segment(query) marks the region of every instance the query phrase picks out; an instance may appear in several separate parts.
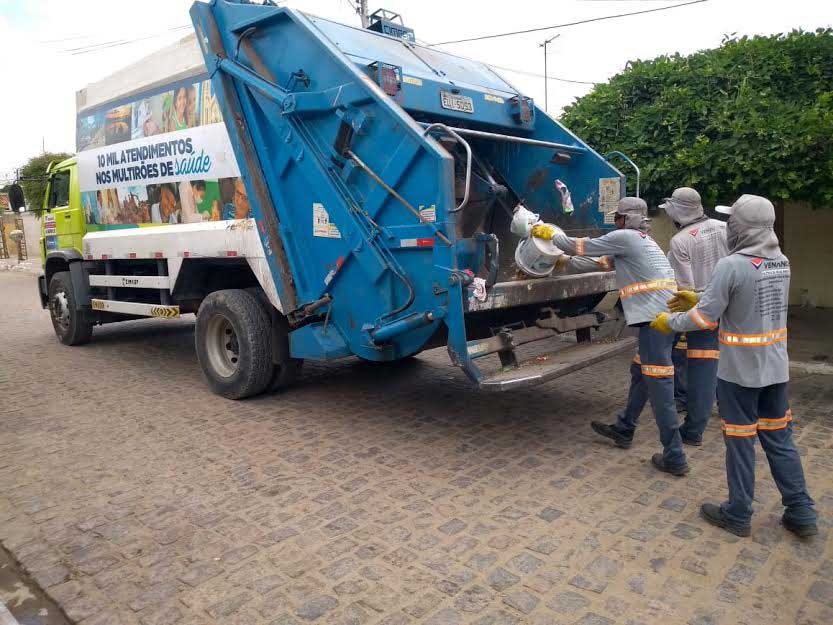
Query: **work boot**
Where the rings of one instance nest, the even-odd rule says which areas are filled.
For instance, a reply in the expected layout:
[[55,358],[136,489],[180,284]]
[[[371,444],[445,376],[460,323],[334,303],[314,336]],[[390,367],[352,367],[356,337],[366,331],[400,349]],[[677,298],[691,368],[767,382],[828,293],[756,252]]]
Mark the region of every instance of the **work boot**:
[[782,519],[782,523],[785,528],[800,538],[807,538],[818,534],[818,529],[816,523],[804,524],[798,524],[784,516]]
[[682,443],[685,445],[696,447],[701,447],[703,444],[702,439],[697,439],[687,438],[681,435]]
[[705,520],[711,524],[721,528],[735,535],[742,537],[747,537],[751,535],[751,527],[738,525],[728,520],[724,515],[720,506],[712,503],[703,503],[700,509],[701,515]]
[[662,453],[657,453],[652,456],[651,461],[654,467],[661,471],[677,476],[684,476],[689,473],[690,469],[688,464],[684,463],[680,465],[674,466],[667,465],[664,460]]
[[633,435],[628,436],[616,429],[615,425],[610,425],[595,421],[591,421],[591,426],[594,431],[602,436],[611,439],[617,447],[627,449],[631,447]]

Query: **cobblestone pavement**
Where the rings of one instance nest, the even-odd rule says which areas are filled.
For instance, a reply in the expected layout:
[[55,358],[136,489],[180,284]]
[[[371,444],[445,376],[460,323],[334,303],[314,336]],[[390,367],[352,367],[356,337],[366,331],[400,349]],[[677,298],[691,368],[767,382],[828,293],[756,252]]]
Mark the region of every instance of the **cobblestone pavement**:
[[89,346],[66,349],[55,342],[46,312],[38,310],[32,276],[0,273],[3,354],[0,372],[0,540],[73,620],[88,625],[305,624],[453,625],[568,624],[833,624],[833,547],[829,536],[833,515],[831,378],[807,375],[793,381],[793,413],[811,488],[822,515],[821,535],[802,543],[779,527],[779,497],[761,459],[752,539],[739,539],[704,524],[696,513],[703,496],[724,497],[723,446],[717,422],[710,424],[704,447],[689,452],[693,473],[682,480],[654,472],[647,461],[657,447],[656,427],[647,418],[631,451],[616,450],[594,437],[587,424],[591,418],[609,419],[625,396],[626,358],[589,368],[527,394],[484,395],[474,391],[440,351],[397,366],[378,367],[351,360],[326,366],[310,365],[297,389],[251,401],[230,402],[211,395],[201,380],[192,346],[192,322],[149,321],[103,327]]

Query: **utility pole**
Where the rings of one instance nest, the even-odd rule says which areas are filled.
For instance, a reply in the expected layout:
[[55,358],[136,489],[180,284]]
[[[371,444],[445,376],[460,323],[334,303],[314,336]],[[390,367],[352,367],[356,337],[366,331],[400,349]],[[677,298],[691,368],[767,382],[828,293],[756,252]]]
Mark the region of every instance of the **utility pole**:
[[367,28],[369,25],[368,7],[367,0],[356,0],[357,7],[357,11],[361,19],[362,28]]
[[545,88],[544,92],[545,98],[545,111],[549,110],[548,109],[548,77],[547,48],[548,44],[560,36],[560,34],[557,34],[538,45],[543,48],[544,52],[544,84]]

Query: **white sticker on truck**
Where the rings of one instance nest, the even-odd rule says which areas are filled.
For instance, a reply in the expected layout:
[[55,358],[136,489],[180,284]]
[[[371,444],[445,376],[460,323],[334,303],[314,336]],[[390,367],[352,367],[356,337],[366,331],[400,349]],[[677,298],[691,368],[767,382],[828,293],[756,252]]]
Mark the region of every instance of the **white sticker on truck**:
[[436,222],[436,207],[437,206],[433,205],[426,207],[420,204],[419,211],[421,217],[424,222]]
[[604,223],[613,223],[613,215],[607,216],[617,209],[621,193],[620,186],[620,178],[616,177],[610,178],[601,178],[599,181],[599,212],[605,214],[605,218]]
[[341,238],[341,234],[336,225],[330,222],[329,215],[322,203],[313,203],[313,236],[327,238]]

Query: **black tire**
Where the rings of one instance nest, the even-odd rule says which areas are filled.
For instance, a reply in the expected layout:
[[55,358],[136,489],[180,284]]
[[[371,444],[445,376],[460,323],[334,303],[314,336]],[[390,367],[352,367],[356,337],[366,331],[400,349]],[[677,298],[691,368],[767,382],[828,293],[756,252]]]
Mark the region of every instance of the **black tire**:
[[204,375],[213,392],[230,399],[240,399],[256,395],[264,391],[271,381],[273,371],[270,341],[270,319],[255,296],[244,290],[233,289],[213,292],[204,299],[199,308],[195,330],[196,353]]
[[303,359],[291,358],[288,337],[288,323],[283,315],[278,312],[278,319],[279,331],[277,339],[279,341],[277,353],[278,363],[273,363],[273,372],[269,387],[270,391],[277,391],[293,385],[297,380],[301,373],[303,365]]
[[54,273],[48,285],[48,305],[55,333],[60,342],[66,345],[73,346],[81,345],[90,341],[93,330],[93,324],[83,319],[78,311],[76,297],[72,285],[70,271]]
[[272,305],[262,288],[258,287],[250,287],[245,290],[254,296],[260,304],[271,322],[273,318],[278,327],[277,338],[278,343],[273,362],[273,373],[268,387],[269,391],[278,391],[294,384],[302,371],[303,359],[290,358],[289,338],[289,325],[285,316]]

